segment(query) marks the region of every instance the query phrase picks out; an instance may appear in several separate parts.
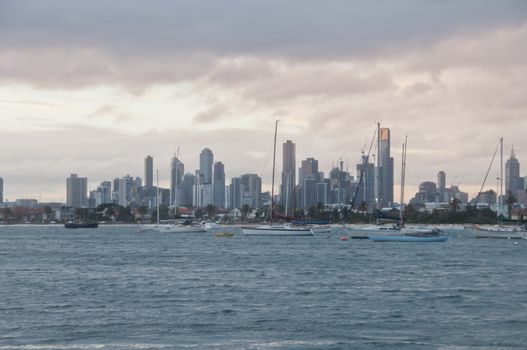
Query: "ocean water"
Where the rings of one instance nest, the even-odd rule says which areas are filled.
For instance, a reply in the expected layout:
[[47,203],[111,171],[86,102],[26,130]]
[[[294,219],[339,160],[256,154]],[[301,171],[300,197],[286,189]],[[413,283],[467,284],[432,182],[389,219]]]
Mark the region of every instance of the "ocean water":
[[69,230],[56,226],[1,226],[0,231],[0,349],[527,349],[527,241],[493,240],[476,239],[457,234],[444,243],[385,243],[366,241],[341,241],[338,234],[309,237],[245,237],[239,233],[231,238],[216,238],[211,234],[188,234],[138,233],[136,226],[108,226],[93,230]]

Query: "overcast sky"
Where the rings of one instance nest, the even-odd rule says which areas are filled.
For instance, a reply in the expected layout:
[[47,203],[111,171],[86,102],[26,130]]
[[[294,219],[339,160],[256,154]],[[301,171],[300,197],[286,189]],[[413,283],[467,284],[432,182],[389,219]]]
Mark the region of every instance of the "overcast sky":
[[[143,177],[143,158],[152,155],[163,185],[168,185],[170,157],[178,147],[186,171],[195,172],[200,150],[207,146],[213,150],[215,160],[224,162],[228,179],[246,172],[258,172],[270,186],[273,121],[280,118],[279,143],[291,138],[297,145],[297,167],[306,156],[319,159],[319,168],[327,174],[340,156],[353,174],[361,152],[370,141],[377,121],[391,129],[396,184],[399,180],[401,140],[408,134],[407,185],[412,192],[421,181],[434,180],[439,169],[447,172],[447,184],[456,184],[472,196],[481,184],[500,135],[504,137],[507,158],[513,145],[520,163],[527,162],[527,1],[424,1],[420,0],[352,1],[250,1],[129,1],[50,1],[0,0],[0,175],[3,179],[6,198],[39,198],[43,201],[65,201],[66,178],[71,172],[87,177],[93,189],[99,182],[128,174]],[[496,188],[497,167],[493,168],[488,188]],[[281,153],[276,164],[281,171]]]

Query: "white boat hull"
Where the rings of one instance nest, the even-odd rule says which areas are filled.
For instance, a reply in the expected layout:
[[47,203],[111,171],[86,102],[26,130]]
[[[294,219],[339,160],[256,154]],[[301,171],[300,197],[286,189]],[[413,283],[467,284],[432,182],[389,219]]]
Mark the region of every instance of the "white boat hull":
[[473,234],[475,238],[486,238],[509,239],[527,239],[527,231],[519,229],[507,227],[494,226],[488,227],[480,227],[476,226],[474,227],[469,227],[464,229]]
[[304,228],[289,227],[279,226],[255,226],[253,227],[243,227],[241,228],[244,235],[251,236],[314,236],[310,229]]
[[156,231],[164,233],[202,233],[206,232],[206,230],[199,226],[171,225],[159,225],[154,228]]

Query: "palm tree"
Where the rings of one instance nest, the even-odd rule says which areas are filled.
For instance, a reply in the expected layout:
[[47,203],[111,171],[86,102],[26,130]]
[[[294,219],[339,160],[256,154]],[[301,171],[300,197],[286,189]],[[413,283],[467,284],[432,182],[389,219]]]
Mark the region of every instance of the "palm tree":
[[211,219],[215,216],[216,208],[214,205],[210,204],[208,204],[205,209],[206,212],[209,219]]

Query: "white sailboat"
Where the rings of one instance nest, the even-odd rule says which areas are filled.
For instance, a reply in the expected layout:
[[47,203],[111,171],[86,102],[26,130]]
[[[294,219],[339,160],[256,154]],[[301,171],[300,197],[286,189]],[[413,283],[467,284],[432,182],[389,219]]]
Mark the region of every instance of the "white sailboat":
[[408,228],[404,226],[403,211],[405,174],[406,162],[407,137],[406,137],[402,147],[401,187],[400,210],[400,220],[399,224],[390,228],[384,228],[380,225],[377,230],[368,234],[368,239],[379,242],[444,242],[449,238],[445,236],[441,236],[439,230],[435,229],[421,228]]
[[288,224],[273,224],[274,195],[275,166],[276,148],[276,140],[278,120],[275,123],[273,158],[272,186],[271,191],[270,224],[265,225],[245,226],[241,228],[244,235],[249,236],[313,236],[313,232],[309,229],[304,227],[298,227]]
[[[475,225],[464,228],[469,232],[473,233],[475,238],[487,238],[510,239],[527,239],[527,230],[521,227],[497,225],[491,226],[484,226]],[[500,186],[498,215],[502,212],[503,190],[503,138],[499,138],[500,152]]]

